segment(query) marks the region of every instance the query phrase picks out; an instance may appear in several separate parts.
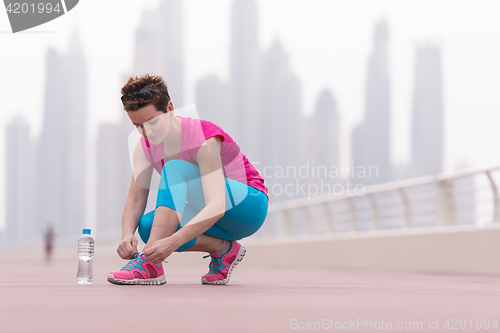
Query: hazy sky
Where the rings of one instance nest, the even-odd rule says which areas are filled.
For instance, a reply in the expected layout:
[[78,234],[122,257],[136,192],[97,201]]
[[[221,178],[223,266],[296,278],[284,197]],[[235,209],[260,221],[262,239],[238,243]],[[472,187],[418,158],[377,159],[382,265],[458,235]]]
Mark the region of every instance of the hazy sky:
[[[266,52],[274,40],[279,38],[288,54],[292,68],[301,82],[303,91],[303,112],[308,115],[314,110],[315,101],[322,88],[331,89],[338,103],[341,122],[341,163],[350,164],[350,130],[361,120],[363,113],[367,62],[372,46],[372,38],[376,21],[385,16],[389,25],[392,122],[392,153],[394,162],[407,163],[410,156],[410,117],[415,45],[429,40],[442,46],[445,119],[445,146],[444,167],[450,171],[465,163],[471,166],[486,166],[500,163],[500,157],[496,152],[496,143],[500,141],[498,126],[500,106],[500,35],[500,2],[495,0],[464,1],[448,0],[341,1],[327,0],[258,0],[259,18],[259,39],[261,50]],[[116,121],[123,112],[119,102],[122,75],[131,74],[135,33],[145,8],[155,8],[159,1],[112,1],[82,0],[71,12],[57,19],[23,33],[11,34],[6,11],[0,10],[0,96],[2,103],[1,128],[17,113],[28,117],[35,136],[39,133],[43,111],[45,84],[45,58],[48,46],[65,53],[76,33],[80,36],[87,62],[89,83],[89,134],[94,138],[99,121]],[[184,0],[186,50],[186,104],[194,103],[194,83],[205,75],[218,74],[224,79],[228,79],[231,0]],[[5,185],[4,166],[5,138],[1,137],[0,189]],[[0,191],[0,211],[4,211],[5,192]]]

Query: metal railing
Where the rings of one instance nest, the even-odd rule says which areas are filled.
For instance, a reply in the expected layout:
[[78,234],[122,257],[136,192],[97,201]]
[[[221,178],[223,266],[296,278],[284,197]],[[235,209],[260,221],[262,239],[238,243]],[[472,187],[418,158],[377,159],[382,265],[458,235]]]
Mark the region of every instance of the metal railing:
[[344,232],[358,232],[378,230],[468,225],[480,226],[500,222],[500,199],[497,186],[500,173],[500,166],[489,168],[475,169],[418,178],[366,187],[363,194],[325,195],[270,204],[267,219],[263,226],[255,235],[257,239],[324,234],[334,234]]
[[[386,230],[409,230],[419,228],[428,228],[448,226],[482,226],[500,222],[500,199],[498,188],[500,181],[500,166],[488,168],[474,169],[417,178],[366,187],[362,195],[347,194],[338,196],[324,195],[270,204],[267,218],[263,226],[251,239],[257,241],[270,239],[322,235],[333,235],[349,232],[358,234],[369,231]],[[121,231],[118,229],[99,232],[100,243],[118,244]],[[34,244],[32,239],[13,243],[0,243],[0,247],[28,247]],[[58,237],[57,244],[72,244],[80,235]],[[36,244],[41,244],[40,238]]]

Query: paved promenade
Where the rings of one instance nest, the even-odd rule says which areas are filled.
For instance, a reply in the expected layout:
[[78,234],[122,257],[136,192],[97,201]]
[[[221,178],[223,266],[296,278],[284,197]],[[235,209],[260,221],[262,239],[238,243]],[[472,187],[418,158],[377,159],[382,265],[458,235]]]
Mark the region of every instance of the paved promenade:
[[[421,274],[368,271],[307,269],[274,269],[245,265],[245,260],[236,268],[229,284],[225,286],[200,285],[200,277],[207,272],[208,258],[195,263],[183,264],[178,253],[175,260],[165,265],[167,284],[162,286],[120,286],[109,284],[106,280],[107,273],[122,267],[126,262],[111,256],[94,260],[94,284],[87,286],[76,285],[77,259],[59,258],[48,266],[39,261],[13,261],[13,253],[1,261],[0,294],[0,332],[128,332],[251,332],[274,332],[311,331],[316,321],[316,331],[361,332],[399,331],[418,332],[499,332],[500,328],[484,330],[485,319],[500,325],[500,277],[491,275]],[[450,330],[445,327],[447,319],[458,321],[453,331],[454,322],[450,321]],[[437,324],[438,329],[429,329],[429,322]],[[475,329],[481,321],[483,329]]]

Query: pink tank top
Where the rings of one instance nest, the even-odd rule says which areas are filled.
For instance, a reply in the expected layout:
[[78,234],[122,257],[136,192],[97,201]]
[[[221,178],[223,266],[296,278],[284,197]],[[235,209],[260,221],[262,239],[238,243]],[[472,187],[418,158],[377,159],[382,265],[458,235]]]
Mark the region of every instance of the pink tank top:
[[[269,202],[268,190],[264,183],[263,179],[247,158],[241,151],[233,139],[217,125],[209,121],[187,117],[175,116],[181,119],[181,133],[182,139],[179,159],[198,165],[196,157],[198,151],[202,143],[208,139],[218,135],[222,136],[221,151],[221,160],[223,167],[225,177],[251,186],[265,193]],[[151,162],[160,175],[165,161],[161,144],[153,145],[145,138],[141,136],[141,143],[147,159]]]

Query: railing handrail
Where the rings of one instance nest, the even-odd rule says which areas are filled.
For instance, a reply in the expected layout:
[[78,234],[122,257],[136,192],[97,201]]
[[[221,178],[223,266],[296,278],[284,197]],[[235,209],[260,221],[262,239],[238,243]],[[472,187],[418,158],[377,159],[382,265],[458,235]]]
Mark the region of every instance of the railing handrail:
[[500,165],[490,167],[472,168],[463,170],[450,172],[446,172],[435,175],[432,175],[397,181],[381,184],[366,186],[362,194],[348,193],[340,194],[342,195],[328,194],[320,195],[308,198],[302,198],[290,200],[284,202],[272,203],[269,206],[269,213],[284,210],[292,209],[329,202],[379,193],[397,190],[431,184],[448,180],[452,180],[472,176],[478,174],[500,170]]

